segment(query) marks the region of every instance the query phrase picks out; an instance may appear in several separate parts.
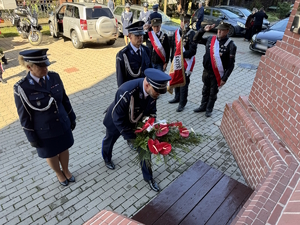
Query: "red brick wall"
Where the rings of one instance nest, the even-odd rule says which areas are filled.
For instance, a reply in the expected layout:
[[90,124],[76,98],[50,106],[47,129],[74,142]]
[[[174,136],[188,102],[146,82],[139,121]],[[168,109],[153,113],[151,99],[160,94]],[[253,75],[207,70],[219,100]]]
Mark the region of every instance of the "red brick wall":
[[[249,100],[281,139],[294,153],[300,159],[300,93],[300,35],[291,32],[290,29],[293,19],[292,15],[289,21],[282,41],[277,42],[276,46],[268,50],[265,56],[262,57],[249,97]],[[299,5],[299,1],[295,3],[293,13]]]
[[220,128],[249,186],[255,190],[235,219],[231,224],[281,224],[298,225],[300,220],[300,165],[299,161],[300,155],[300,61],[300,36],[289,31],[300,0],[296,0],[293,10],[282,41],[278,42],[275,47],[268,50],[261,60],[256,75],[249,97],[241,97],[232,103],[226,105]]

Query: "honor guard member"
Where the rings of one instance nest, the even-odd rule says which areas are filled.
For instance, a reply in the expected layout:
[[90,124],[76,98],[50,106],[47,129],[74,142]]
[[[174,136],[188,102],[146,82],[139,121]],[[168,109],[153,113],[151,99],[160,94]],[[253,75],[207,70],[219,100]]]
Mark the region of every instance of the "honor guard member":
[[[158,69],[162,71],[165,71],[169,61],[170,55],[170,48],[168,36],[160,30],[162,21],[161,18],[155,18],[151,20],[151,26],[150,30],[145,34],[147,48],[148,47],[150,50],[152,67]],[[147,29],[150,25],[144,25],[144,29]]]
[[142,11],[140,12],[139,21],[142,21],[146,24],[150,24],[150,11],[148,11],[148,4],[146,1],[143,5],[144,7],[144,11]]
[[143,29],[144,21],[138,21],[127,27],[129,33],[130,43],[124,48],[117,53],[116,58],[116,68],[117,84],[119,88],[124,82],[138,78],[143,78],[145,77],[144,73],[145,69],[151,67],[150,55],[150,51],[147,46],[142,45],[143,40],[143,36],[145,33]]
[[189,25],[191,16],[186,14],[182,14],[180,18],[181,20],[181,24],[179,29],[175,31],[172,41],[172,46],[171,61],[173,60],[176,49],[177,44],[181,36],[181,40],[183,45],[183,54],[182,54],[184,59],[188,65],[186,69],[185,70],[185,78],[186,82],[185,86],[175,88],[175,95],[174,99],[173,99],[168,102],[172,104],[175,103],[179,103],[179,105],[176,111],[179,112],[183,111],[185,106],[187,102],[188,92],[188,88],[190,81],[190,76],[192,72],[192,69],[195,63],[195,57],[197,49],[197,45],[193,40],[195,33],[192,29],[189,28]]
[[162,15],[158,12],[158,8],[159,6],[160,5],[156,4],[152,6],[153,11],[150,15],[150,21],[155,18],[159,18],[162,19]]
[[[106,128],[106,135],[103,140],[102,145],[102,155],[106,165],[106,167],[112,170],[116,168],[112,160],[112,152],[114,144],[121,134],[125,140],[132,140],[136,138],[136,135],[134,131],[139,121],[141,121],[144,116],[156,117],[156,100],[160,94],[166,93],[167,89],[167,84],[171,77],[157,69],[150,68],[145,70],[145,78],[141,78],[129,81],[120,86],[116,93],[114,102],[108,107],[103,123]],[[141,165],[144,180],[149,184],[151,189],[158,192],[159,188],[158,184],[154,181],[151,168],[151,163],[143,161]]]
[[133,21],[133,14],[130,10],[130,5],[131,4],[127,3],[125,5],[125,11],[123,11],[121,15],[122,29],[123,34],[125,43],[125,45],[128,45],[128,32],[127,27],[131,25]]
[[53,169],[61,185],[67,186],[69,182],[75,182],[75,178],[70,172],[68,168],[69,160],[69,148],[73,145],[74,141],[72,132],[76,125],[75,121],[76,117],[64,88],[62,81],[57,73],[48,71],[47,68],[50,64],[46,54],[48,49],[33,49],[20,52],[19,61],[21,65],[25,67],[29,71],[26,77],[17,82],[14,86],[14,96],[18,114],[22,127],[31,146],[37,148],[38,157],[45,158],[50,167]]
[[210,117],[212,114],[213,109],[216,99],[217,101],[217,95],[219,88],[223,86],[226,82],[232,72],[234,68],[236,51],[236,46],[234,43],[227,35],[231,26],[229,23],[221,22],[216,28],[218,31],[216,36],[211,36],[203,38],[204,33],[213,29],[216,25],[207,25],[199,30],[194,37],[194,41],[200,44],[205,45],[206,52],[203,58],[203,66],[204,68],[202,78],[203,83],[204,83],[202,91],[202,98],[200,107],[194,110],[194,112],[206,112],[205,116]]

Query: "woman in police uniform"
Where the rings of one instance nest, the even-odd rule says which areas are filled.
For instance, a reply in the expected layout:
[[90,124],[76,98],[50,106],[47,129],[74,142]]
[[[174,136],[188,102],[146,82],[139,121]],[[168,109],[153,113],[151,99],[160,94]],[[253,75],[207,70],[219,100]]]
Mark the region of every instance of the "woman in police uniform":
[[50,64],[46,54],[48,49],[37,49],[35,50],[27,50],[20,52],[19,59],[20,65],[24,66],[28,72],[28,75],[15,84],[14,91],[15,102],[22,127],[32,147],[36,148],[39,157],[46,158],[48,164],[54,171],[61,185],[67,186],[69,182],[75,182],[75,178],[70,172],[68,168],[69,158],[69,153],[68,149],[73,145],[74,141],[72,131],[76,125],[75,121],[76,117],[64,88],[63,84],[58,74],[54,72],[49,72],[47,68]]
[[123,29],[122,31],[124,36],[124,40],[127,47],[128,44],[128,30],[125,28],[132,24],[133,20],[133,14],[130,10],[130,5],[131,4],[127,3],[125,5],[125,11],[122,12],[121,17],[122,25]]

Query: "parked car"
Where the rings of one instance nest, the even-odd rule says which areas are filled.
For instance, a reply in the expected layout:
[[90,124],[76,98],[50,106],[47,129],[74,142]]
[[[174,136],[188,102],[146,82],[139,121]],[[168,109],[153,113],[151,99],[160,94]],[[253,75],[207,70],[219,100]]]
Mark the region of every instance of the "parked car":
[[[246,21],[248,17],[252,12],[248,9],[243,7],[235,6],[219,5],[221,6],[215,6],[217,7],[226,9],[234,13],[242,18],[246,19]],[[263,22],[262,28],[263,30],[268,28],[270,26],[270,22],[266,19],[264,19]]]
[[289,18],[285,18],[285,19],[279,21],[266,30],[262,31],[257,34],[253,35],[252,39],[250,42],[249,49],[256,52],[265,53],[267,49],[272,47],[276,44],[277,40],[282,40]]
[[[161,31],[165,33],[166,33],[169,38],[170,43],[172,38],[172,37],[177,29],[179,28],[179,25],[171,21],[171,19],[165,14],[162,11],[158,10],[158,11],[162,16],[162,20]],[[120,5],[116,7],[113,13],[118,22],[119,32],[121,35],[122,33],[122,29],[123,27],[121,19],[121,15],[124,10],[124,6]],[[133,22],[135,22],[139,20],[140,12],[144,10],[144,6],[132,5],[131,6],[130,10],[133,12]],[[154,11],[150,10],[148,10],[152,13]]]
[[51,36],[56,37],[60,35],[71,39],[74,47],[78,49],[82,48],[84,43],[90,42],[105,43],[109,45],[113,45],[118,37],[118,26],[117,21],[108,7],[97,3],[73,3],[67,2],[62,4],[51,14],[48,22]]
[[[233,13],[228,10],[221,8],[209,7],[205,7],[204,10],[204,18],[202,24],[201,22],[201,26],[211,25],[212,24],[216,24],[216,27],[222,21],[229,23],[231,26],[228,35],[230,37],[236,35],[243,35],[245,32],[245,27],[246,19],[240,17]],[[192,26],[194,29],[194,22],[195,24],[197,18],[195,16],[193,17],[192,18]]]

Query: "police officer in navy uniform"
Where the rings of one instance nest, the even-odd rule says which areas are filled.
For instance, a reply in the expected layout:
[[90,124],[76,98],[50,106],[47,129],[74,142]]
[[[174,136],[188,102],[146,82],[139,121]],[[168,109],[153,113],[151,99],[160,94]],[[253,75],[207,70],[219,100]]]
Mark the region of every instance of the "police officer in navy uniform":
[[[183,46],[185,50],[183,53],[183,58],[187,58],[189,59],[196,55],[197,48],[197,44],[193,40],[195,33],[189,26],[191,16],[187,14],[183,14],[180,16],[181,22],[181,23],[179,31],[180,35],[182,38]],[[179,103],[178,107],[176,111],[179,112],[183,111],[186,104],[188,100],[187,101],[188,93],[188,88],[190,81],[190,75],[192,75],[185,72],[185,76],[186,82],[185,86],[181,87],[176,87],[175,90],[175,95],[174,99],[170,100],[169,103],[171,104],[175,103]],[[175,39],[176,32],[175,32],[172,39],[172,44],[171,61],[173,60],[175,52],[176,52],[176,37]]]
[[[169,61],[170,57],[170,47],[169,40],[167,34],[163,33],[161,30],[161,26],[162,22],[161,18],[153,18],[151,21],[151,25],[144,25],[144,29],[146,30],[150,29],[149,30],[145,35],[146,43],[147,46],[150,50],[152,67],[158,69],[162,70],[160,71],[165,71]],[[148,35],[150,31],[154,31],[154,32],[162,46],[165,53],[165,61],[163,61],[154,48],[151,42],[149,35]]]
[[[134,128],[136,128],[138,122],[141,121],[144,116],[156,117],[156,100],[160,94],[166,93],[167,89],[167,84],[171,77],[163,72],[153,68],[145,69],[145,78],[141,78],[129,81],[120,86],[116,93],[114,102],[108,107],[103,123],[106,128],[106,135],[103,140],[102,145],[102,155],[107,168],[114,170],[115,166],[112,160],[112,151],[115,143],[121,134],[125,140],[132,140],[136,138],[136,134],[134,132]],[[149,184],[151,189],[155,191],[159,191],[159,185],[154,181],[151,168],[150,163],[146,162],[141,162],[142,171],[144,180]]]
[[162,16],[159,12],[158,14],[158,9],[159,5],[157,4],[156,4],[152,6],[153,11],[150,15],[150,21],[155,18],[159,18],[162,19]]
[[14,96],[18,114],[21,124],[26,136],[32,147],[36,148],[39,157],[46,158],[48,164],[54,171],[61,185],[67,186],[69,182],[75,182],[75,178],[70,172],[68,167],[69,161],[69,153],[68,149],[73,145],[74,141],[72,132],[76,125],[75,121],[76,117],[64,88],[62,81],[57,73],[48,71],[49,61],[46,54],[48,49],[34,49],[20,52],[19,59],[20,64],[28,70],[28,74],[14,85]]
[[145,25],[147,22],[149,25],[150,21],[150,11],[148,11],[148,6],[149,6],[147,2],[144,2],[143,7],[144,5],[144,11],[141,11],[140,14],[139,19],[140,21],[144,21]]
[[124,48],[117,53],[116,58],[116,68],[117,84],[119,88],[124,82],[138,78],[143,78],[145,77],[144,73],[145,69],[151,67],[150,55],[150,51],[147,46],[142,45],[143,40],[143,36],[145,33],[143,29],[144,21],[138,21],[127,27],[129,33],[130,43]]
[[[211,116],[215,102],[217,99],[217,94],[219,90],[216,77],[213,70],[210,52],[212,40],[213,36],[203,37],[204,33],[214,28],[215,24],[211,25],[207,25],[196,33],[193,40],[197,43],[205,45],[206,52],[203,58],[203,71],[202,80],[204,84],[202,91],[202,98],[200,106],[193,111],[195,112],[204,112],[207,117]],[[219,55],[223,66],[224,74],[220,82],[220,88],[224,85],[232,72],[234,68],[236,51],[237,48],[233,41],[227,35],[231,26],[231,25],[225,22],[221,22],[216,28],[218,30],[217,35],[217,39],[219,43]]]

